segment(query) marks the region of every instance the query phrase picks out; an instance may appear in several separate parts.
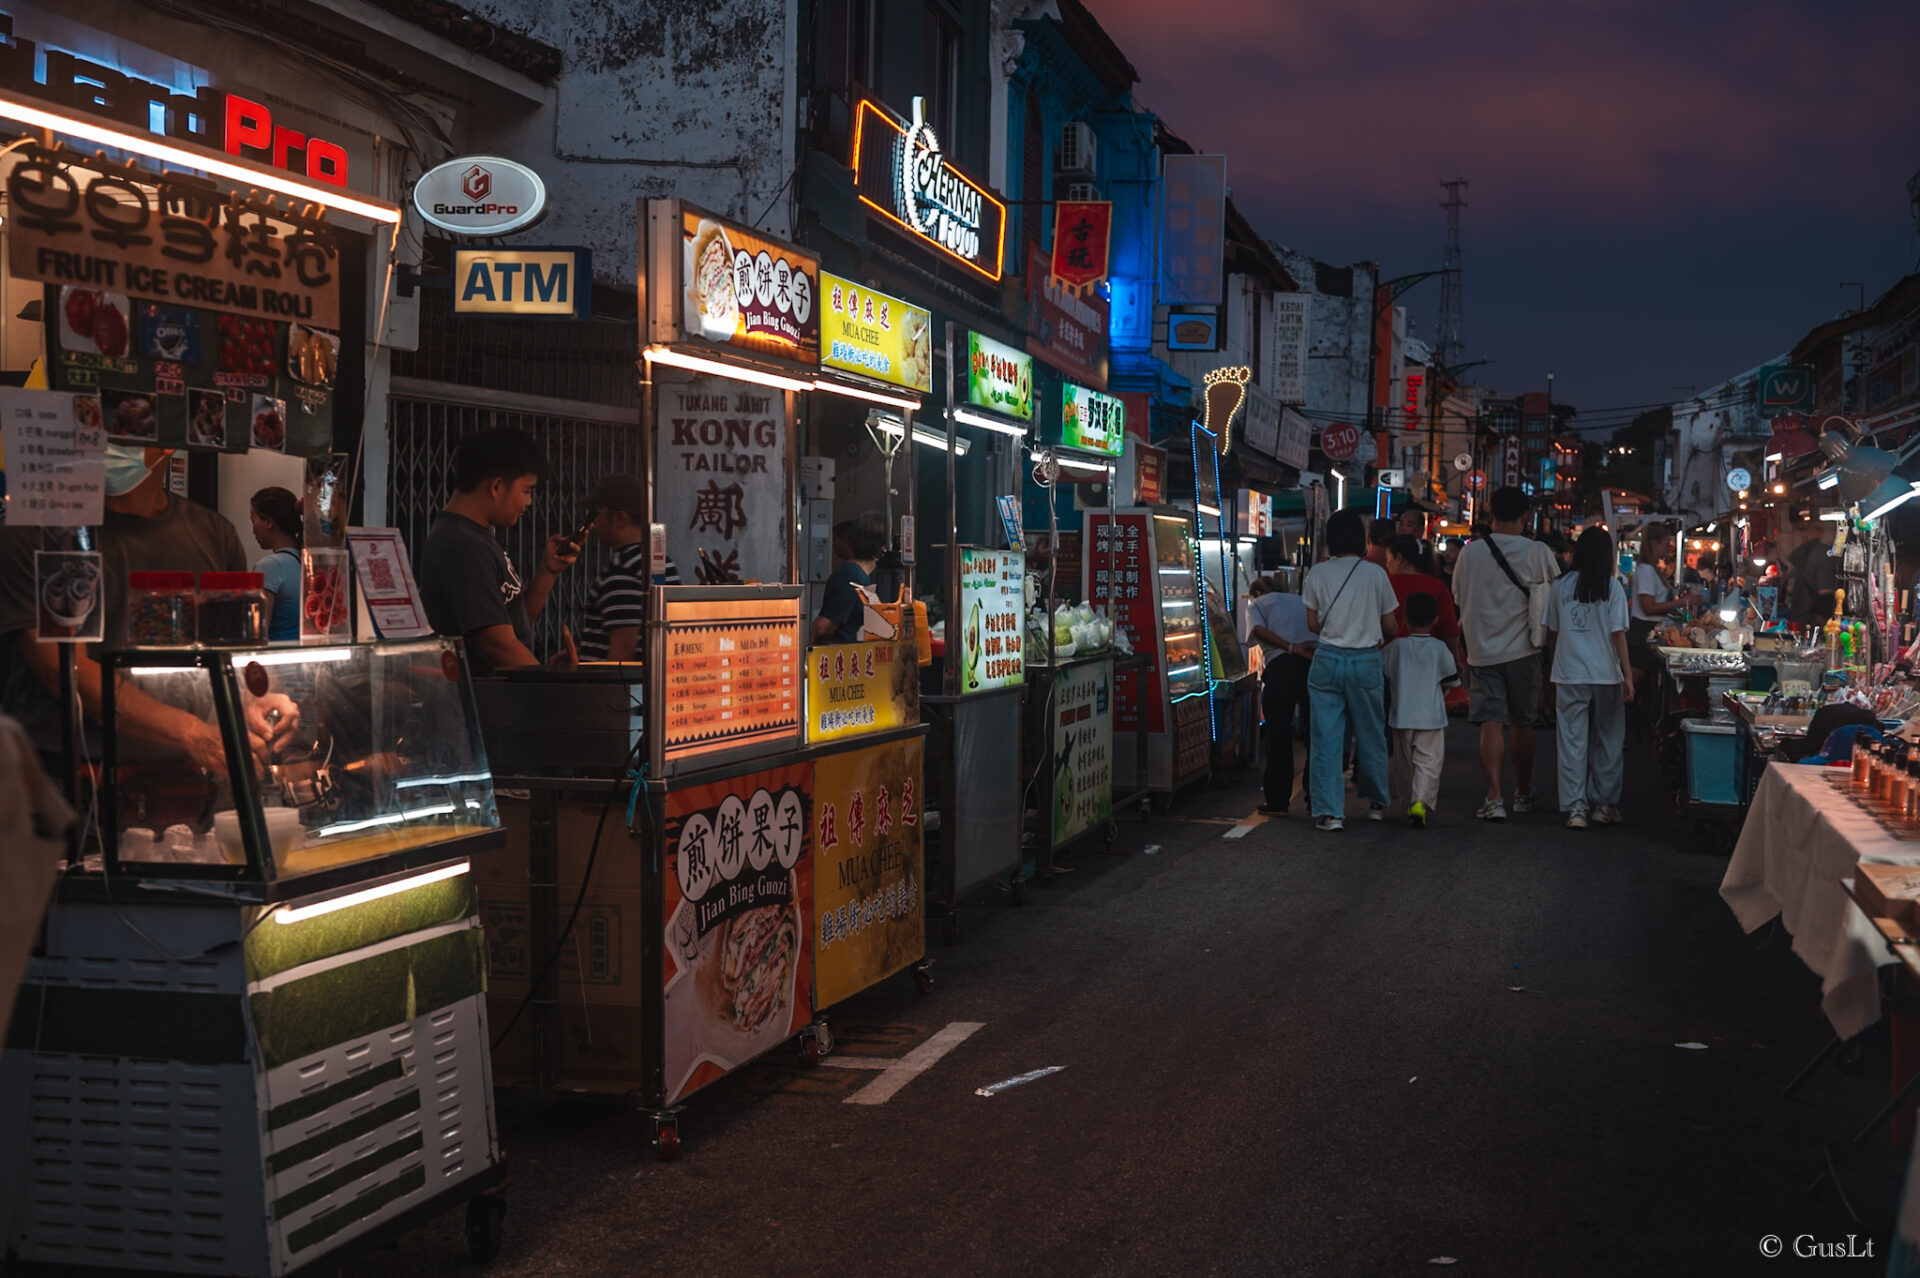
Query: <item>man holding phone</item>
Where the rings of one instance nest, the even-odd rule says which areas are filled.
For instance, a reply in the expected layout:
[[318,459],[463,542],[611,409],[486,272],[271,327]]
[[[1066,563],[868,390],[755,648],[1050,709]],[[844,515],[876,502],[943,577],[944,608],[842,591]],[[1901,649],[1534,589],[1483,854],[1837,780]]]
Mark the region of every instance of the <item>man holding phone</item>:
[[639,658],[641,629],[646,620],[648,584],[681,585],[676,565],[668,558],[663,574],[650,574],[645,484],[638,476],[622,474],[603,477],[591,489],[586,500],[591,516],[581,533],[590,532],[610,550],[607,563],[593,582],[584,612],[578,643],[579,660],[626,662]]

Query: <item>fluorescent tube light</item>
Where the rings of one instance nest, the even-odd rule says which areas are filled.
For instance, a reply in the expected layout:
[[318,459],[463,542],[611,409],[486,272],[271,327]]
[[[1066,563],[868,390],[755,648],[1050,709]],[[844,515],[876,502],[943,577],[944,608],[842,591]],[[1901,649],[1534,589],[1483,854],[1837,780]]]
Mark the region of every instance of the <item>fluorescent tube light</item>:
[[275,922],[282,924],[291,924],[410,890],[431,883],[446,880],[469,872],[470,862],[464,860],[404,878],[312,904],[294,907],[282,906],[274,912]]
[[352,655],[352,650],[345,647],[290,649],[247,656],[247,662],[265,667],[314,663],[324,663],[348,660]]
[[877,403],[911,413],[919,410],[922,404],[919,399],[881,393],[826,378],[822,378],[814,383],[813,389]]
[[989,416],[964,408],[954,408],[948,410],[953,419],[958,422],[1024,439],[1029,434],[1029,426]]
[[732,364],[687,353],[666,346],[650,346],[644,352],[647,361],[783,390],[802,391],[814,389],[813,383],[797,378]]
[[[912,436],[915,442],[932,447],[944,452],[947,447],[947,437],[943,434],[927,429],[916,424],[912,429]],[[896,436],[900,435],[902,428],[897,422],[883,420],[876,423],[877,428],[885,433]],[[956,455],[965,456],[971,447],[970,441],[963,437],[955,436],[954,443]]]

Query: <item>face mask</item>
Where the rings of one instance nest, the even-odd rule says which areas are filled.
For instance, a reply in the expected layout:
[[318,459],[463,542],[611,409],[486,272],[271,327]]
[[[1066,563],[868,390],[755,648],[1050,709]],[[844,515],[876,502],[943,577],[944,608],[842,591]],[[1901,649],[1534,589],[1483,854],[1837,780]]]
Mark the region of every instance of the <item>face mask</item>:
[[110,496],[122,496],[137,488],[157,466],[166,460],[166,456],[151,465],[146,464],[144,447],[109,443],[105,455],[105,491]]

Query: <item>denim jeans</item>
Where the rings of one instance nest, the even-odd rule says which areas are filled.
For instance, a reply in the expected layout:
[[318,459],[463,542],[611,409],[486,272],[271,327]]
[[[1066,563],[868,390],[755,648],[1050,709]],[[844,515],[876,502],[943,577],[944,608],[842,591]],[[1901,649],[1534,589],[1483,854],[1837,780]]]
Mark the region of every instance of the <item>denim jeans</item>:
[[1381,655],[1379,649],[1348,649],[1321,644],[1316,651],[1308,677],[1312,719],[1309,758],[1311,812],[1316,816],[1344,816],[1345,806],[1341,765],[1344,741],[1350,728],[1355,742],[1355,786],[1362,798],[1384,805],[1388,802],[1384,686]]

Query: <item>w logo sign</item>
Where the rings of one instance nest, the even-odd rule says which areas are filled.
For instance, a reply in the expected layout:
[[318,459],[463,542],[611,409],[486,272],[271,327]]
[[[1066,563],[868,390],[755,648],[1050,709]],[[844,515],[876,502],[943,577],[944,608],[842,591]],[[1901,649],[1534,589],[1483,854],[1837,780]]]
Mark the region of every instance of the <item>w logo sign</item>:
[[1811,368],[1801,365],[1772,365],[1763,367],[1759,382],[1759,401],[1762,408],[1778,411],[1811,411],[1814,405],[1814,382]]

